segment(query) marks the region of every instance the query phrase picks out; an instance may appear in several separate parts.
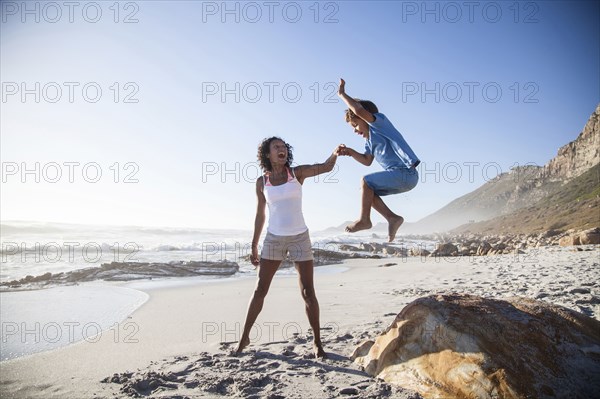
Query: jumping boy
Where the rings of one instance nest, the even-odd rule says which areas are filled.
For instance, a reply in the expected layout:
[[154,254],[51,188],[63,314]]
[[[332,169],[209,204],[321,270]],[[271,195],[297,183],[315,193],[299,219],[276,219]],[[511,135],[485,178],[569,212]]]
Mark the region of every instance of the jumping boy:
[[341,78],[337,95],[348,105],[345,115],[346,122],[350,124],[355,132],[365,138],[365,153],[360,153],[342,144],[338,148],[338,154],[350,156],[363,165],[370,166],[374,158],[385,170],[365,175],[362,179],[362,195],[361,214],[359,219],[346,227],[346,232],[355,232],[370,229],[372,225],[370,218],[371,206],[388,221],[388,238],[391,243],[404,219],[390,210],[382,200],[382,196],[406,192],[414,188],[418,182],[418,174],[416,167],[420,161],[402,136],[385,115],[379,112],[377,106],[371,101],[352,98],[345,93],[345,81]]

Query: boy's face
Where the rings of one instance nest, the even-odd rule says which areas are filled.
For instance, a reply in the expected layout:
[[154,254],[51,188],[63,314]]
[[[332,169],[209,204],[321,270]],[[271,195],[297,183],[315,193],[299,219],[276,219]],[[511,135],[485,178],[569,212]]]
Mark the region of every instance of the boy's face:
[[347,122],[353,129],[355,133],[360,135],[364,138],[367,139],[369,135],[369,127],[367,123],[362,119],[356,116],[354,116]]

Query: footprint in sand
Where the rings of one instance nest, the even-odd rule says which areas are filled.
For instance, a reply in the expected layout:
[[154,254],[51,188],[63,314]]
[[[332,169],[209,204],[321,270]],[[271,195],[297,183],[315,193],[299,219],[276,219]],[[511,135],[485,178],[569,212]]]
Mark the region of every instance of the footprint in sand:
[[288,341],[271,341],[269,342],[265,342],[258,345],[264,347],[273,345],[284,344],[288,343]]
[[298,357],[300,355],[298,354],[292,350],[288,349],[284,349],[281,353],[284,356],[290,358]]
[[305,338],[298,336],[297,336],[293,338],[293,343],[298,344],[304,344],[308,342],[309,341]]
[[355,337],[348,333],[343,335],[335,337],[335,340],[339,342],[340,341],[347,341]]

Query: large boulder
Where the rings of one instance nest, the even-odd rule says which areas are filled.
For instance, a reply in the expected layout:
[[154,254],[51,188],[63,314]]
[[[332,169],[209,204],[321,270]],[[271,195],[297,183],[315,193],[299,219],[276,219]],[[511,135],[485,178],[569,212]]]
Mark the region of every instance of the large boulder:
[[404,257],[408,255],[408,251],[406,248],[390,246],[384,246],[382,253],[386,255],[394,256],[399,257]]
[[594,229],[590,229],[580,232],[579,235],[579,240],[582,245],[596,244],[600,244],[600,228],[592,228]]
[[375,247],[370,244],[366,243],[361,243],[359,247],[360,250],[362,251],[375,252]]
[[478,256],[487,255],[487,254],[492,248],[492,247],[488,242],[484,241],[477,249],[477,251],[476,253]]
[[426,257],[430,255],[430,251],[429,251],[425,249],[421,246],[415,246],[410,249],[410,254],[413,256],[417,256]]
[[578,234],[574,235],[569,235],[562,237],[559,241],[559,245],[562,246],[566,246],[581,245],[580,240],[580,238]]
[[436,249],[432,252],[430,256],[436,257],[453,256],[457,256],[458,254],[458,249],[454,244],[450,243],[442,243],[437,245]]
[[600,321],[565,308],[526,298],[514,298],[499,300],[467,295],[435,295],[418,299],[405,307],[386,331],[374,341],[364,341],[351,356],[371,375],[418,392],[426,398],[600,398]]
[[560,246],[585,245],[596,244],[600,244],[600,227],[590,229],[586,230],[575,233],[571,231],[566,233],[571,233],[560,238],[559,243]]

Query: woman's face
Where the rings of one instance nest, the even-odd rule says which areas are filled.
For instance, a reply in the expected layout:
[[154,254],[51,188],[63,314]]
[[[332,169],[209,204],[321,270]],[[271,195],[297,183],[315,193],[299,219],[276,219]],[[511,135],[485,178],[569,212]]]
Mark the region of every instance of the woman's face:
[[270,144],[270,150],[268,156],[270,161],[273,166],[278,165],[284,166],[286,163],[288,158],[288,154],[287,147],[283,141],[279,140],[273,140]]
[[369,128],[368,124],[364,120],[356,116],[351,118],[348,122],[353,129],[356,134],[360,135],[366,139],[367,137],[368,139]]

